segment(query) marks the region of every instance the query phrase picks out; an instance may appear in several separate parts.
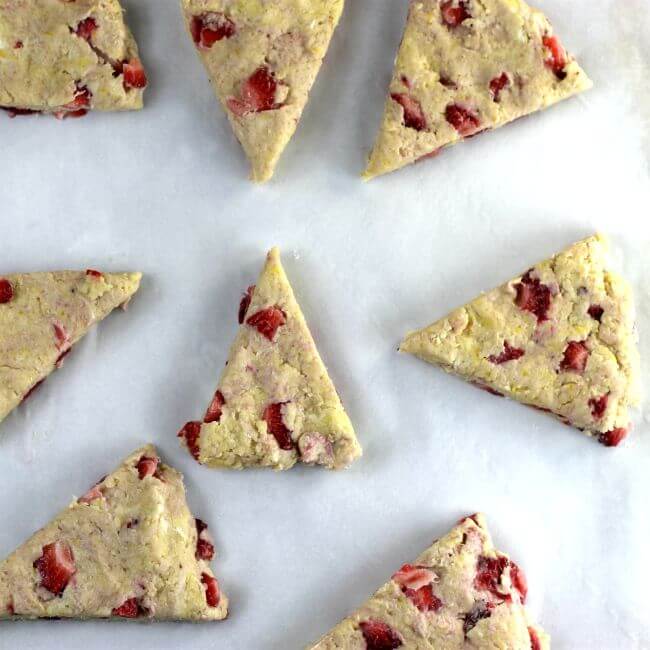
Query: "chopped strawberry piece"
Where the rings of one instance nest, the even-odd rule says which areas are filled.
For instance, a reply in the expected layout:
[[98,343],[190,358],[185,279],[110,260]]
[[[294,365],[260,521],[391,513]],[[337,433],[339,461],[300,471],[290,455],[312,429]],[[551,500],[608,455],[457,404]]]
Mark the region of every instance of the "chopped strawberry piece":
[[515,562],[510,561],[510,578],[513,586],[520,594],[522,604],[525,604],[528,591],[528,583],[525,574]]
[[156,475],[158,469],[159,459],[143,456],[138,462],[136,466],[138,471],[140,481],[146,478],[151,477]]
[[427,129],[427,121],[419,101],[406,93],[391,93],[391,99],[402,106],[403,112],[403,120],[404,124],[407,128],[411,128],[417,131],[422,131]]
[[14,296],[14,292],[12,284],[6,279],[0,277],[0,304],[5,304],[11,301]]
[[604,309],[599,305],[591,305],[588,309],[588,313],[595,321],[601,322],[602,317],[604,313]]
[[216,12],[210,12],[200,15],[194,16],[190,23],[190,30],[195,44],[202,49],[209,49],[218,41],[232,37],[236,32],[236,27],[235,23],[223,14]]
[[607,447],[614,447],[618,446],[623,439],[627,436],[628,432],[628,428],[617,428],[610,431],[602,433],[599,436],[598,441],[602,444]]
[[215,550],[214,545],[208,531],[208,526],[201,520],[197,518],[195,521],[197,532],[197,543],[196,558],[208,561],[213,559]]
[[63,542],[58,541],[47,545],[42,548],[42,555],[33,563],[33,567],[38,570],[41,577],[41,581],[40,586],[57,596],[61,596],[76,572],[76,568],[72,551],[69,545]]
[[73,100],[62,107],[63,108],[54,114],[59,119],[64,119],[70,117],[74,118],[86,115],[90,106],[90,101],[92,97],[91,91],[86,87],[77,82],[76,92]]
[[510,79],[509,75],[504,71],[500,76],[496,77],[490,81],[489,88],[491,93],[493,97],[493,101],[497,103],[501,102],[500,101],[500,95],[502,91],[510,85]]
[[403,589],[403,593],[408,597],[419,610],[423,612],[432,611],[436,612],[443,607],[443,603],[439,598],[433,594],[433,590],[432,585],[428,585],[415,589],[411,589],[407,588]]
[[222,414],[222,408],[225,403],[225,399],[221,391],[217,390],[210,405],[209,406],[204,417],[204,423],[219,422]]
[[22,41],[19,40],[14,43],[14,49],[19,49],[23,48],[23,44],[24,45]]
[[130,618],[137,618],[141,613],[141,609],[139,605],[137,597],[133,597],[128,599],[118,607],[112,610],[112,615],[117,617]]
[[566,78],[567,74],[565,71],[568,61],[566,53],[558,38],[555,36],[544,35],[542,39],[542,43],[549,53],[545,61],[546,66],[550,68],[559,79],[562,80]]
[[7,603],[6,607],[6,611],[10,616],[14,616],[15,614],[15,609],[14,605],[13,600],[11,600]]
[[440,7],[443,21],[449,28],[457,28],[462,22],[471,17],[467,5],[468,4],[466,0],[446,0],[441,3]]
[[497,355],[491,355],[487,358],[492,364],[500,365],[521,358],[525,353],[523,349],[511,347],[508,341],[504,341],[504,351]]
[[560,370],[567,371],[576,372],[580,374],[584,372],[589,356],[589,351],[584,342],[570,341],[567,346],[564,353],[564,357],[560,365]]
[[201,580],[202,583],[205,587],[207,604],[211,607],[217,607],[220,600],[220,589],[217,580],[213,577],[206,573],[202,573]]
[[103,275],[100,271],[99,271],[92,269],[87,269],[86,271],[86,275],[93,278],[98,279],[104,276]]
[[53,325],[56,341],[56,347],[61,351],[65,346],[69,344],[69,337],[65,328],[62,324],[55,322]]
[[551,289],[546,285],[542,284],[538,278],[532,278],[529,270],[522,278],[521,282],[515,285],[516,293],[515,304],[522,310],[531,312],[537,317],[538,323],[548,320],[548,314],[551,304]]
[[366,643],[367,650],[393,650],[403,645],[402,640],[392,628],[382,621],[371,619],[358,623]]
[[281,450],[294,450],[295,444],[291,437],[291,432],[284,424],[282,416],[282,403],[274,403],[267,406],[264,411],[263,418],[267,422],[268,433],[274,436]]
[[477,564],[477,571],[474,582],[475,588],[479,590],[487,590],[499,598],[504,599],[505,595],[499,591],[498,587],[501,583],[502,573],[509,565],[509,561],[506,557],[502,556],[491,558],[484,556],[479,556]]
[[465,137],[474,134],[479,130],[481,123],[477,114],[472,110],[459,104],[451,104],[446,107],[445,114],[446,119],[456,130],[459,134]]
[[239,99],[232,97],[227,100],[227,104],[232,112],[240,117],[249,113],[261,112],[280,108],[282,104],[276,102],[276,98],[277,88],[279,84],[274,75],[267,67],[261,66],[242,84],[241,95]]
[[246,314],[250,306],[255,288],[255,285],[250,285],[241,300],[239,305],[238,322],[241,324],[243,324]]
[[87,41],[90,41],[92,36],[94,32],[98,27],[96,21],[91,17],[87,17],[78,24],[74,34]]
[[541,641],[540,643],[539,637],[535,629],[529,626],[528,631],[530,638],[531,646],[531,650],[542,650]]
[[481,602],[477,602],[471,611],[463,616],[463,629],[466,638],[468,634],[480,620],[491,617],[493,607],[495,606],[491,603]]
[[103,498],[103,494],[100,489],[99,485],[95,485],[83,496],[78,499],[79,503],[89,504],[95,500]]
[[184,438],[187,446],[189,450],[197,461],[199,460],[200,450],[200,446],[199,442],[201,429],[201,422],[192,421],[194,422],[187,422],[177,435],[181,438]]
[[402,587],[415,590],[432,583],[436,580],[435,574],[430,570],[425,567],[415,566],[409,564],[405,564],[391,578]]
[[147,77],[143,66],[139,58],[132,58],[127,62],[123,62],[122,71],[124,78],[123,83],[125,90],[134,89],[141,89],[147,87]]
[[269,341],[273,341],[276,333],[279,327],[285,324],[286,317],[283,311],[279,307],[276,306],[267,308],[256,313],[249,317],[246,321],[247,324],[257,329],[259,333],[266,337]]
[[596,419],[602,419],[606,411],[608,404],[609,394],[605,394],[601,396],[596,398],[591,398],[588,403],[591,408],[591,412],[592,416]]

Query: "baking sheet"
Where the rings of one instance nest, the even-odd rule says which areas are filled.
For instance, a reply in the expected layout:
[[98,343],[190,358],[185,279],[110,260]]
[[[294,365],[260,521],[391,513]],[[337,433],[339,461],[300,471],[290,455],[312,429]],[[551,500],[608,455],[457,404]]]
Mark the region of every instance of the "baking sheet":
[[[555,649],[650,649],[648,511],[650,442],[647,403],[636,419],[636,431],[620,450],[606,450],[540,414],[483,393],[395,350],[400,337],[598,228],[612,236],[614,265],[633,283],[637,299],[644,378],[648,386],[650,314],[648,245],[650,241],[650,20],[647,0],[538,0],[595,82],[594,91],[446,152],[443,156],[368,184],[357,179],[376,130],[406,11],[406,0],[350,0],[302,122],[271,184],[258,188],[246,181],[247,166],[184,31],[176,0],[133,0],[124,2],[151,80],[142,113],[90,115],[82,120],[0,119],[0,272],[94,267],[109,270],[143,270],[146,279],[126,314],[115,314],[77,346],[63,368],[0,426],[0,556],[4,556],[141,443],[155,442],[166,460],[185,473],[191,509],[210,524],[219,549],[214,569],[231,600],[231,618],[215,625],[144,625],[62,622],[0,625],[0,649],[196,648],[269,649],[300,648],[319,637],[464,514],[484,510],[497,544],[525,568],[530,582],[530,611],[553,635]],[[300,468],[284,473],[215,471],[200,467],[178,445],[175,433],[185,421],[200,416],[211,396],[234,334],[239,294],[256,279],[267,248],[281,246],[287,272],[366,451],[363,459],[343,474]]]

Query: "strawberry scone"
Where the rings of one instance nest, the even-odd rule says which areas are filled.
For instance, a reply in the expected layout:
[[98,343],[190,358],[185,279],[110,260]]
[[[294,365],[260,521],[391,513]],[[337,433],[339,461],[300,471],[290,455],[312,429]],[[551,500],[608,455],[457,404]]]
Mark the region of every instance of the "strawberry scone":
[[137,45],[124,20],[122,8],[118,0],[0,0],[0,106],[8,111],[11,116],[35,113],[51,113],[60,118],[84,116],[91,109],[107,111],[141,109],[143,104],[143,91],[148,81],[139,57]]
[[137,273],[117,274],[88,270],[21,274],[0,276],[0,421],[25,399],[50,373],[61,365],[74,344],[82,338],[90,329],[116,308],[127,304],[139,287],[141,274]]
[[497,128],[516,119],[542,109],[591,87],[591,82],[573,58],[565,51],[547,18],[521,0],[411,0],[406,28],[397,57],[381,127],[364,176],[368,179],[393,171],[423,158],[434,156],[445,147],[489,129]]
[[449,534],[437,541],[412,564],[406,564],[358,610],[342,622],[309,650],[392,650],[398,648],[417,650],[463,650],[469,648],[488,650],[549,650],[551,641],[541,628],[532,623],[524,606],[527,594],[527,583],[523,571],[504,554],[494,548],[483,515],[477,514],[460,521]]
[[227,114],[234,132],[251,163],[251,179],[263,183],[271,178],[281,155],[295,131],[343,8],[343,0],[181,0],[188,29],[216,93]]
[[240,329],[213,399],[202,421],[188,422],[178,434],[197,461],[208,466],[240,469],[247,466],[265,466],[280,470],[290,469],[297,461],[322,465],[329,469],[345,468],[361,455],[361,449],[352,426],[320,356],[280,261],[279,251],[275,247],[269,253],[257,285],[249,287],[242,299],[239,310]]
[[606,268],[607,243],[603,236],[597,235],[577,243],[551,259],[536,265],[521,276],[483,295],[426,328],[409,334],[399,349],[417,356],[498,395],[504,395],[554,415],[563,422],[577,428],[607,446],[616,446],[627,434],[630,422],[628,408],[638,402],[638,355],[634,325],[634,310],[631,292],[626,282]]
[[227,615],[227,599],[221,592],[209,564],[214,555],[214,545],[204,522],[193,517],[188,508],[181,474],[161,462],[154,447],[147,445],[130,455],[116,471],[101,480],[0,564],[0,619],[70,618],[83,619],[109,618],[120,619],[205,621],[224,619]]

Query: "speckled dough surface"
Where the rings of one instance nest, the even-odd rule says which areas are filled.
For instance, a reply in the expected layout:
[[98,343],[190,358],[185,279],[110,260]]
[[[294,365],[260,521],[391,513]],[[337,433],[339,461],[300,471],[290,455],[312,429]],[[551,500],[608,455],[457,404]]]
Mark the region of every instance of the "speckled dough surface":
[[319,354],[281,264],[278,248],[269,252],[265,266],[255,287],[250,287],[242,300],[239,313],[241,326],[213,400],[207,411],[203,422],[188,422],[179,435],[197,460],[205,465],[238,468],[257,465],[283,470],[292,467],[297,461],[319,464],[331,469],[344,468],[362,454],[354,430]]
[[0,619],[40,618],[44,617],[157,619],[188,620],[197,621],[223,619],[227,614],[227,598],[222,595],[208,563],[215,551],[204,524],[192,516],[187,506],[182,477],[177,471],[161,462],[154,447],[148,445],[131,454],[117,470],[100,481],[0,564]]
[[358,610],[308,650],[389,650],[399,648],[415,650],[549,650],[550,638],[531,622],[524,606],[527,590],[525,575],[519,567],[505,555],[494,549],[483,515],[474,515],[461,521],[448,535],[437,541],[412,564],[405,565]]
[[21,274],[0,276],[0,422],[43,380],[62,363],[64,357],[75,343],[85,335],[92,326],[103,319],[116,308],[126,304],[138,289],[141,275],[137,273],[121,274],[100,273],[96,271],[66,271],[62,272]]
[[142,107],[143,88],[147,81],[139,58],[137,45],[124,21],[122,8],[118,0],[0,0],[0,107],[17,109],[17,112],[50,112],[62,117],[69,114],[79,116],[89,109],[108,110],[138,109]]
[[638,402],[638,364],[632,296],[627,283],[606,269],[607,241],[601,236],[594,236],[576,244],[551,259],[536,265],[525,274],[485,294],[425,329],[409,334],[401,344],[401,351],[411,353],[492,391],[554,414],[564,422],[573,425],[608,446],[615,446],[625,437],[629,423],[628,407]]
[[396,61],[381,127],[364,176],[370,178],[395,170],[423,158],[437,154],[441,149],[484,130],[497,128],[513,120],[549,106],[591,86],[591,82],[572,57],[566,53],[546,17],[520,0],[411,0],[406,28]]
[[294,133],[343,8],[343,0],[181,0],[187,25],[216,92],[227,114],[233,129],[251,163],[253,180],[262,182],[270,179],[280,156]]

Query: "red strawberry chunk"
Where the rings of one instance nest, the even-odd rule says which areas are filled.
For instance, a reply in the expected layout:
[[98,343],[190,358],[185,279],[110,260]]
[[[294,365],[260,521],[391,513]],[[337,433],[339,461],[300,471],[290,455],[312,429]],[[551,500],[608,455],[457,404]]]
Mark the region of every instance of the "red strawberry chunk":
[[566,53],[558,38],[555,36],[544,35],[542,39],[542,42],[548,53],[547,57],[545,61],[546,66],[550,68],[559,79],[563,80],[567,75],[565,71],[568,61]]
[[232,112],[240,117],[250,113],[261,112],[280,108],[282,104],[276,102],[276,95],[278,86],[278,82],[273,73],[267,67],[263,66],[255,71],[243,84],[241,90],[241,95],[239,99],[232,97],[227,100],[227,104]]
[[446,0],[441,3],[440,7],[443,21],[448,27],[453,28],[458,27],[462,22],[471,17],[467,5],[468,4],[466,0]]
[[200,448],[200,442],[201,422],[192,421],[185,424],[183,428],[178,432],[177,436],[184,439],[189,450],[197,461],[199,460]]
[[588,309],[588,313],[595,321],[601,322],[602,317],[604,313],[604,309],[599,305],[591,305]]
[[596,398],[591,398],[588,403],[591,409],[592,416],[596,419],[602,419],[606,411],[608,404],[609,394],[605,394],[601,396]]
[[274,436],[281,450],[294,450],[295,444],[291,437],[291,432],[284,424],[282,416],[282,409],[283,403],[274,403],[267,406],[264,411],[263,418],[267,422],[268,433]]
[[459,134],[465,137],[473,134],[477,132],[481,125],[480,119],[476,113],[472,110],[459,104],[450,104],[446,107],[445,114],[446,120],[454,127]]
[[505,71],[499,76],[494,78],[490,81],[489,88],[491,93],[493,97],[493,102],[500,103],[500,95],[502,91],[510,85],[510,79],[509,75]]
[[138,470],[140,480],[150,477],[155,476],[157,472],[159,462],[159,458],[154,458],[143,456],[138,462],[136,466]]
[[419,610],[423,612],[432,611],[436,612],[443,607],[443,603],[439,598],[433,594],[433,589],[431,585],[427,585],[417,589],[403,589],[404,594],[408,597]]
[[215,550],[214,545],[208,531],[208,526],[201,520],[197,518],[195,521],[197,532],[197,543],[196,558],[208,561],[213,559]]
[[197,46],[202,49],[209,49],[218,41],[232,37],[236,32],[236,26],[234,22],[221,13],[215,12],[209,12],[204,14],[193,17],[190,23],[190,30],[194,41]]
[[69,337],[65,328],[62,324],[55,322],[53,325],[56,341],[56,346],[60,351],[69,344]]
[[284,312],[279,307],[276,306],[267,308],[256,313],[249,317],[246,321],[247,324],[257,329],[259,333],[266,337],[269,341],[273,341],[276,333],[279,327],[285,324],[286,320]]
[[469,613],[465,614],[463,618],[463,629],[466,638],[468,634],[480,620],[491,617],[493,607],[495,606],[492,603],[478,602]]
[[78,24],[75,31],[76,35],[85,40],[89,42],[94,32],[98,27],[95,19],[91,17],[87,17]]
[[147,77],[143,66],[139,58],[133,58],[127,62],[123,62],[122,71],[124,77],[123,84],[125,89],[141,89],[147,87]]
[[589,356],[589,351],[584,342],[570,341],[567,346],[564,353],[564,357],[560,365],[560,370],[575,372],[580,374],[584,372]]
[[123,602],[120,606],[112,610],[112,615],[117,617],[130,618],[136,618],[140,615],[141,611],[138,601],[136,597],[133,597]]
[[63,542],[58,541],[47,545],[42,548],[42,555],[33,563],[33,567],[38,570],[41,578],[40,586],[57,596],[61,596],[76,572],[76,568],[72,551],[69,545]]
[[14,296],[14,292],[12,284],[6,279],[0,277],[0,304],[6,304],[12,300]]
[[205,587],[207,604],[211,607],[217,607],[220,600],[220,589],[217,580],[213,577],[206,573],[202,573],[201,580],[202,583]]
[[103,275],[100,271],[99,271],[92,269],[87,269],[86,271],[86,275],[92,278],[98,279],[104,276]]
[[15,614],[15,609],[14,605],[13,600],[11,600],[7,603],[6,607],[6,611],[10,616],[14,616]]
[[17,40],[14,44],[14,49],[19,49],[23,48],[24,45],[22,41],[21,40]]
[[497,355],[491,355],[487,358],[492,364],[500,365],[521,358],[525,353],[523,349],[511,347],[508,341],[504,341],[504,351]]
[[406,93],[391,93],[391,99],[402,106],[403,112],[403,120],[404,124],[407,128],[411,128],[417,131],[422,131],[427,129],[427,121],[419,101]]
[[100,489],[99,485],[95,485],[84,495],[78,499],[79,503],[89,504],[95,500],[103,498],[103,494]]
[[538,323],[548,320],[548,314],[551,304],[551,289],[546,285],[542,284],[538,278],[532,278],[530,270],[522,278],[521,282],[515,285],[516,293],[515,304],[522,310],[531,312],[537,317]]
[[530,638],[531,646],[531,650],[542,650],[541,641],[540,643],[539,637],[535,629],[529,626],[528,630]]
[[366,643],[367,650],[393,650],[403,645],[402,640],[392,628],[382,621],[372,619],[358,623]]
[[484,556],[480,556],[477,563],[477,571],[474,582],[475,588],[479,590],[487,590],[499,598],[504,599],[506,595],[499,591],[503,571],[510,565],[509,561],[506,557],[500,556],[495,558],[491,558]]
[[515,562],[510,561],[510,578],[513,586],[520,594],[522,604],[525,604],[528,591],[528,583],[525,574]]
[[90,101],[92,97],[91,91],[85,86],[82,86],[78,81],[75,95],[73,100],[67,104],[59,111],[54,115],[59,119],[63,119],[69,117],[75,118],[84,116],[87,112],[87,109],[90,108]]
[[617,428],[610,431],[600,434],[598,440],[600,443],[607,447],[614,447],[618,446],[623,439],[627,436],[628,432],[628,428]]
[[250,285],[241,300],[239,305],[238,322],[241,324],[243,324],[246,314],[250,306],[255,288],[255,285]]
[[222,412],[222,408],[225,403],[225,399],[221,391],[217,390],[210,405],[209,406],[204,417],[204,423],[219,422],[221,418]]
[[430,584],[436,580],[435,574],[430,570],[425,567],[415,566],[409,564],[405,564],[391,578],[403,588],[416,589]]

